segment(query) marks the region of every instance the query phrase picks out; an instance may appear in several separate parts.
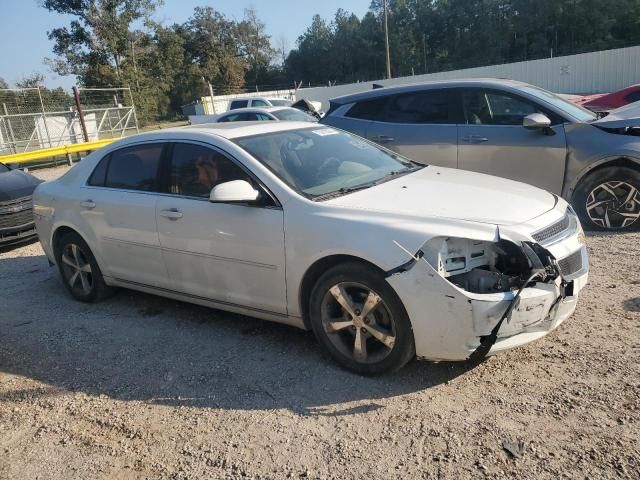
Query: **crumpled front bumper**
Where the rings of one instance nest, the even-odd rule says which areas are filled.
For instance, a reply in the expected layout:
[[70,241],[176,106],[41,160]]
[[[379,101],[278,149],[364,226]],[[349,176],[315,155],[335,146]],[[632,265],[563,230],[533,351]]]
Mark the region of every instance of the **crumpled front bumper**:
[[[413,327],[417,356],[431,360],[466,360],[479,346],[482,338],[488,336],[510,306],[515,296],[514,292],[483,294],[471,293],[454,286],[436,272],[427,262],[422,260],[406,271],[389,276],[387,280],[394,288],[404,303]],[[490,350],[489,355],[529,343],[544,336],[556,328],[574,312],[579,293],[586,284],[588,277],[588,260],[585,246],[580,244],[584,266],[563,283],[560,278],[550,283],[538,282],[532,286],[524,288],[515,306],[498,331],[497,340]]]

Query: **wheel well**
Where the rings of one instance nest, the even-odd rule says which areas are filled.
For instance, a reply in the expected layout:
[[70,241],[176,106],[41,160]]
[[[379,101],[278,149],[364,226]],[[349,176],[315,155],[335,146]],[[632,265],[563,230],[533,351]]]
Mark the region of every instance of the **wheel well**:
[[374,264],[361,258],[350,255],[332,255],[318,260],[307,269],[302,280],[299,296],[302,317],[306,327],[310,329],[309,316],[308,314],[311,291],[321,275],[329,269],[337,265],[348,262],[357,262],[374,268],[384,275],[384,271]]
[[596,172],[607,168],[616,167],[625,167],[633,169],[640,171],[640,163],[625,157],[620,157],[603,163],[595,167],[584,174],[575,185],[575,186],[571,192],[571,197],[573,197],[580,186],[589,176]]
[[77,232],[71,228],[66,226],[62,226],[55,230],[52,240],[52,248],[55,256],[57,249],[59,240],[65,235],[68,233],[76,233],[77,235]]

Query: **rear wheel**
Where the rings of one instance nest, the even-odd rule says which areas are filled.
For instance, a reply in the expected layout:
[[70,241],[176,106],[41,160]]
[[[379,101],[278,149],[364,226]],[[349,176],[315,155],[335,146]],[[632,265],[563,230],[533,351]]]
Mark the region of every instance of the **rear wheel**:
[[85,241],[77,233],[71,232],[64,235],[57,243],[55,252],[56,260],[65,287],[76,300],[87,302],[96,302],[102,300],[112,291],[105,283],[94,256]]
[[588,230],[599,230],[620,231],[636,229],[640,226],[640,171],[626,167],[611,167],[595,171],[580,183],[574,195],[572,203],[581,220],[584,228]]
[[310,305],[310,317],[313,330],[320,343],[339,364],[352,371],[367,375],[375,375],[398,370],[415,356],[413,334],[407,314],[400,300],[381,273],[371,267],[358,263],[348,263],[331,268],[320,278],[312,291]]

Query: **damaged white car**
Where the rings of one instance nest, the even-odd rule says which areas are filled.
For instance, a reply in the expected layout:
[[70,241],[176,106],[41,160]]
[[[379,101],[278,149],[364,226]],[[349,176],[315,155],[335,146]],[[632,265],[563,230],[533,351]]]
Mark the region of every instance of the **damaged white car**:
[[266,122],[242,124],[208,125],[141,134],[117,142],[85,158],[61,179],[38,186],[34,198],[36,223],[41,243],[51,262],[57,264],[67,290],[78,300],[90,302],[103,298],[114,287],[130,288],[313,330],[321,345],[343,366],[365,375],[397,370],[415,356],[433,360],[473,360],[530,342],[549,333],[573,313],[579,293],[587,282],[588,262],[584,236],[577,217],[564,200],[540,189],[496,177],[438,167],[418,165],[354,135],[331,128],[303,123]]

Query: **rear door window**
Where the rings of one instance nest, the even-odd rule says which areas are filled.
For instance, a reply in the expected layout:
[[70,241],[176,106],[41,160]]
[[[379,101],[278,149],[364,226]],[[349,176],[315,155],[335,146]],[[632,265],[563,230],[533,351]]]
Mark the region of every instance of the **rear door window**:
[[386,106],[386,110],[384,116],[384,121],[395,123],[422,124],[456,124],[452,109],[449,91],[443,90],[428,90],[408,93],[391,96]]
[[111,188],[145,191],[158,191],[158,183],[157,178],[163,150],[165,144],[161,143],[155,143],[151,144],[138,145],[117,150],[111,153],[106,172],[105,186]]
[[384,114],[384,110],[388,97],[380,97],[374,99],[357,102],[346,114],[347,117],[368,120],[382,120]]

